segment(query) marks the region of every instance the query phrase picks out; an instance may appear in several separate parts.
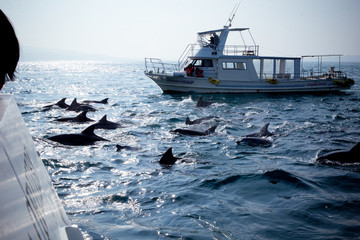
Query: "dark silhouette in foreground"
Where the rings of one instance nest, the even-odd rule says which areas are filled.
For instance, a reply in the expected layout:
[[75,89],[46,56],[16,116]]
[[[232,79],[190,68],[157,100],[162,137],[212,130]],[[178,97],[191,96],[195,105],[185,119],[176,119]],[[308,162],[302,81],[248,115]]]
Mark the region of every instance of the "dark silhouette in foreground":
[[0,31],[1,35],[0,54],[1,52],[0,61],[0,91],[7,80],[15,80],[15,73],[17,65],[19,60],[20,54],[20,49],[18,40],[13,27],[11,23],[0,8]]
[[317,158],[316,161],[322,164],[334,164],[338,163],[342,164],[347,163],[360,163],[360,143],[359,141],[356,145],[349,150],[345,150],[333,151],[325,154]]

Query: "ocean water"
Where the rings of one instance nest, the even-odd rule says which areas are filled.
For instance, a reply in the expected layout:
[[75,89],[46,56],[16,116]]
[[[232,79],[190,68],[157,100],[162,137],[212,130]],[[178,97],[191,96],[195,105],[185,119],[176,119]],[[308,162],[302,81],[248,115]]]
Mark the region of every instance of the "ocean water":
[[[17,80],[6,84],[2,92],[13,93],[36,145],[37,150],[47,169],[72,223],[80,228],[86,239],[360,239],[360,164],[335,166],[321,165],[315,162],[317,156],[332,150],[350,148],[360,140],[360,63],[343,63],[343,71],[357,82],[351,89],[341,93],[321,94],[277,94],[203,95],[204,100],[215,102],[209,108],[195,108],[200,94],[165,94],[144,74],[144,62],[122,62],[118,63],[96,62],[59,61],[55,62],[21,62],[18,67]],[[59,123],[53,119],[77,115],[59,108],[44,110],[43,106],[54,103],[65,97],[69,105],[74,97],[79,101],[109,99],[109,104],[92,104],[98,110],[87,114],[90,118],[98,120],[105,115],[112,121],[120,123],[122,127],[115,130],[95,130],[96,134],[111,141],[99,142],[92,146],[64,146],[45,139],[56,134],[80,132],[91,124]],[[237,145],[236,141],[246,134],[256,132],[266,123],[270,123],[269,130],[275,134],[272,138],[273,145],[267,148]],[[219,117],[190,128],[202,130],[217,124],[216,132],[208,136],[195,137],[179,135],[169,132],[177,128],[185,128],[185,118],[195,119],[207,116]],[[174,155],[181,158],[174,166],[165,168],[158,163],[161,156],[169,147],[173,148]],[[130,146],[134,148],[117,152],[116,144]]]

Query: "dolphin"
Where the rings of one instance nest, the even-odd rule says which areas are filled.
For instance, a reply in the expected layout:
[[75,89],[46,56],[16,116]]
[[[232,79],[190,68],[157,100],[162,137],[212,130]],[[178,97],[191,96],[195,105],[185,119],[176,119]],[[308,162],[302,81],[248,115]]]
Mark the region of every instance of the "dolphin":
[[162,165],[171,165],[175,164],[175,162],[179,159],[181,158],[175,157],[174,157],[172,152],[172,148],[170,147],[162,156],[159,162]]
[[92,100],[85,100],[81,103],[83,104],[96,103],[104,104],[108,104],[108,99],[110,98],[106,98],[100,101]]
[[196,106],[199,107],[207,107],[211,105],[212,103],[213,102],[209,102],[202,99],[204,98],[200,97],[198,101]]
[[64,122],[79,122],[81,123],[91,121],[95,121],[91,119],[86,116],[87,112],[88,111],[84,111],[82,112],[78,115],[76,117],[64,118],[60,118],[55,120],[55,121]]
[[317,158],[316,161],[323,164],[327,163],[327,161],[330,161],[342,163],[355,163],[360,162],[360,142],[359,142],[349,150],[332,151]]
[[121,127],[121,125],[117,123],[113,122],[107,120],[107,115],[104,115],[98,122],[92,125],[96,129],[115,129]]
[[128,146],[116,144],[116,151],[119,152],[123,150],[134,150],[139,148]]
[[179,133],[184,135],[199,136],[203,136],[208,135],[214,132],[217,126],[214,126],[212,127],[207,130],[202,132],[203,131],[198,131],[187,129],[176,129],[171,132]]
[[270,123],[266,123],[260,130],[259,132],[246,135],[244,136],[247,137],[266,137],[271,136],[274,134],[268,131],[268,127]]
[[193,120],[192,122],[189,118],[189,117],[186,118],[185,123],[186,125],[190,125],[199,124],[204,121],[209,120],[214,118],[218,118],[214,116],[207,116],[209,117],[205,117]]
[[61,108],[68,108],[69,106],[69,105],[65,103],[66,98],[62,98],[64,99],[59,100],[57,103],[45,106],[43,107],[46,108],[50,108],[54,106],[57,106]]
[[272,142],[264,138],[256,137],[245,137],[235,143],[240,144],[246,144],[250,146],[259,146],[268,147],[272,145]]
[[87,145],[91,145],[95,143],[97,141],[110,141],[94,134],[94,129],[96,129],[92,126],[89,126],[89,127],[82,131],[81,133],[77,134],[65,134],[57,135],[47,138],[49,139],[56,142],[66,145],[80,146]]
[[78,103],[76,98],[75,98],[70,105],[66,110],[79,112],[80,111],[96,111],[96,109],[89,105],[83,104]]

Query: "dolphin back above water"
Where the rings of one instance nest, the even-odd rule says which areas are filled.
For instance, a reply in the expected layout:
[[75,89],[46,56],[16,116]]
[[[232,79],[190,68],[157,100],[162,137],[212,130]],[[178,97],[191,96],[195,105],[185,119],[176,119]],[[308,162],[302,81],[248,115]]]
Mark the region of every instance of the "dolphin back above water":
[[78,115],[76,117],[64,118],[60,118],[55,120],[55,121],[64,122],[79,122],[81,123],[91,121],[95,121],[91,119],[86,116],[87,112],[88,111],[84,111],[82,112]]
[[250,146],[259,146],[268,147],[272,145],[272,143],[271,141],[266,139],[267,138],[255,137],[245,137],[235,143],[240,144],[246,144]]
[[117,123],[113,122],[107,120],[107,115],[104,115],[98,122],[92,125],[96,129],[115,129],[121,127],[121,125]]
[[69,106],[69,105],[65,103],[66,98],[62,98],[64,99],[59,100],[57,103],[45,106],[43,107],[46,108],[50,108],[54,106],[57,106],[61,108],[68,108]]
[[213,102],[209,102],[202,99],[204,98],[200,97],[198,101],[196,106],[199,107],[207,107],[211,105],[212,103]]
[[82,131],[81,133],[77,134],[65,134],[57,135],[47,138],[49,139],[56,142],[66,145],[78,146],[91,145],[98,141],[110,141],[94,134],[94,129],[96,129],[92,126],[89,126],[89,127]]
[[129,146],[116,144],[116,151],[119,152],[123,150],[135,150],[139,148]]
[[185,123],[187,125],[192,125],[199,124],[204,121],[210,120],[215,118],[219,118],[214,116],[209,116],[207,117],[200,118],[198,119],[192,120],[191,121],[189,117],[186,118]]
[[99,101],[95,100],[85,100],[81,103],[85,104],[94,103],[104,104],[108,104],[108,99],[110,98],[106,98],[104,99]]
[[199,131],[187,129],[176,129],[171,132],[179,133],[184,135],[197,136],[203,136],[208,135],[215,132],[215,130],[217,126],[214,126],[205,131]]
[[66,110],[79,112],[80,111],[96,111],[96,109],[89,105],[83,104],[78,103],[76,98],[75,98],[70,105]]
[[325,164],[329,162],[327,161],[342,163],[360,163],[360,143],[359,141],[356,145],[349,150],[345,150],[333,151],[325,154],[317,158],[316,161],[320,163]]

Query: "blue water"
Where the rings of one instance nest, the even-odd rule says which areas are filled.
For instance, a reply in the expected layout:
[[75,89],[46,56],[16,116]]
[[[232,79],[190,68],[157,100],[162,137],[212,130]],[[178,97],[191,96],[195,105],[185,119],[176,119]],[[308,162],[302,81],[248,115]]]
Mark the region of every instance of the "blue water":
[[[336,149],[348,149],[360,140],[360,63],[344,63],[342,70],[358,82],[349,90],[341,93],[301,95],[297,94],[277,95],[260,94],[224,95],[204,95],[204,100],[216,102],[208,108],[195,108],[199,95],[179,94],[171,95],[165,94],[149,79],[144,76],[143,62],[118,63],[65,61],[61,62],[23,62],[18,65],[17,81],[6,83],[3,92],[13,93],[33,138],[38,152],[48,171],[72,223],[78,225],[86,239],[360,239],[360,165],[329,166],[319,165],[315,161],[317,155]],[[80,132],[90,124],[58,123],[54,119],[76,114],[57,108],[44,112],[43,106],[56,102],[64,97],[68,98],[68,105],[75,97],[79,100],[99,100],[109,97],[108,105],[92,104],[99,110],[87,116],[97,120],[106,114],[109,120],[120,123],[123,127],[116,130],[96,130],[96,134],[112,141],[100,142],[93,146],[81,147],[63,146],[45,139],[56,134]],[[235,145],[240,136],[258,131],[266,122],[270,123],[269,130],[275,133],[272,146],[267,148]],[[214,135],[201,137],[181,136],[169,132],[176,128],[186,127],[184,122],[187,115],[192,119],[208,116],[220,117],[192,127],[203,131],[214,125],[218,126]],[[174,155],[183,158],[170,168],[164,168],[158,162],[161,156],[169,147],[173,148]],[[116,144],[132,146],[132,150],[116,151]]]

